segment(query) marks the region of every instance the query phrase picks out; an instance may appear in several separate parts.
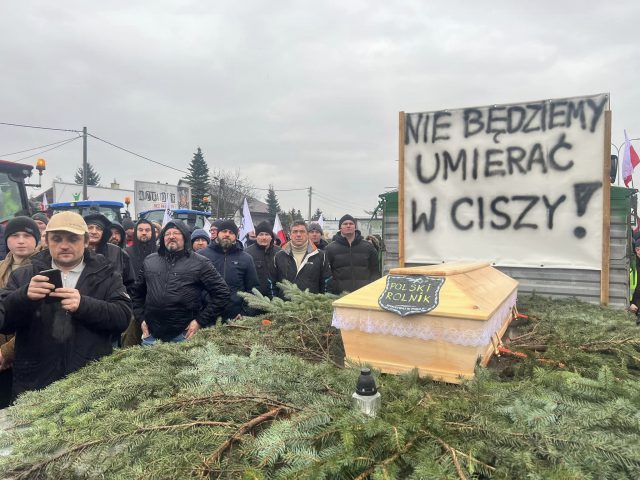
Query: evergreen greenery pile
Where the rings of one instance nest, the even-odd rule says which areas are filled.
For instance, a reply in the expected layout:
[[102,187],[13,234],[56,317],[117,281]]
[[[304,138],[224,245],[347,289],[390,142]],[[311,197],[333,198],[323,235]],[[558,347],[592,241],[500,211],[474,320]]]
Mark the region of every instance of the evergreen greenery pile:
[[191,188],[191,199],[192,209],[196,210],[203,211],[211,205],[209,203],[205,204],[203,200],[204,197],[210,195],[209,189],[210,181],[209,169],[203,155],[200,147],[198,147],[188,167],[188,175],[184,178],[188,181]]
[[26,393],[9,412],[13,426],[0,435],[1,445],[11,452],[0,458],[0,470],[6,478],[130,478],[360,479],[426,478],[637,479],[640,475],[640,333],[628,314],[572,301],[552,301],[534,297],[519,302],[520,311],[529,317],[518,320],[509,349],[527,357],[501,356],[487,369],[479,368],[475,379],[460,386],[434,382],[411,373],[402,376],[375,374],[383,402],[379,416],[373,420],[354,410],[349,402],[358,374],[358,365],[341,366],[340,333],[330,326],[332,296],[303,293],[288,283],[283,287],[290,302],[249,295],[250,305],[266,312],[263,316],[201,331],[191,341],[120,351],[38,392]]

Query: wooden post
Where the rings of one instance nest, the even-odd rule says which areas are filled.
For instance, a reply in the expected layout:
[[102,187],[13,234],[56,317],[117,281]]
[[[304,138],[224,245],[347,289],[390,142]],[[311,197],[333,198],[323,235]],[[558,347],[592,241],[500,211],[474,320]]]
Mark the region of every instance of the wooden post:
[[399,139],[398,166],[399,170],[398,179],[399,182],[398,195],[398,260],[400,268],[405,266],[404,223],[404,212],[405,208],[404,201],[404,146],[405,124],[405,112],[400,111],[399,114]]
[[611,122],[612,116],[610,110],[606,110],[604,119],[605,121],[604,141],[603,184],[603,219],[602,242],[602,259],[601,282],[601,295],[600,300],[602,305],[608,305],[609,301],[610,260],[610,222],[611,212],[610,197],[611,193],[610,182],[610,171],[611,159],[610,155],[611,137]]

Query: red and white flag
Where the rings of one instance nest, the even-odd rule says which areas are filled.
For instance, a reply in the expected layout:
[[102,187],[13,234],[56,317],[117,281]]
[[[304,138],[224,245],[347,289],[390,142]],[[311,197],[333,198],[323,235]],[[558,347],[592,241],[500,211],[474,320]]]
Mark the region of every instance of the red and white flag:
[[630,140],[629,140],[625,129],[624,133],[625,137],[625,143],[624,150],[622,167],[623,171],[623,179],[626,187],[632,182],[632,177],[634,168],[640,163],[640,158],[631,144]]
[[282,246],[286,241],[286,237],[280,220],[278,215],[276,213],[274,224],[273,232],[276,236],[276,237],[280,239]]

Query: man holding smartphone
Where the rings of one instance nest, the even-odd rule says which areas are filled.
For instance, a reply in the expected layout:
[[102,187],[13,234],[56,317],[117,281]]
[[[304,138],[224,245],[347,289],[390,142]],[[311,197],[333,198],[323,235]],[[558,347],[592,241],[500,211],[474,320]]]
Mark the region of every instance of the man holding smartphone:
[[[31,257],[31,264],[12,272],[6,289],[0,291],[0,301],[4,302],[5,314],[0,320],[0,333],[16,333],[16,350],[14,364],[13,397],[27,390],[40,389],[112,351],[111,338],[125,330],[132,312],[130,299],[122,282],[122,277],[103,256],[95,254],[88,249],[89,238],[87,225],[81,216],[72,212],[62,212],[53,216],[47,225],[45,236],[48,248]],[[57,276],[62,285],[55,286]]]

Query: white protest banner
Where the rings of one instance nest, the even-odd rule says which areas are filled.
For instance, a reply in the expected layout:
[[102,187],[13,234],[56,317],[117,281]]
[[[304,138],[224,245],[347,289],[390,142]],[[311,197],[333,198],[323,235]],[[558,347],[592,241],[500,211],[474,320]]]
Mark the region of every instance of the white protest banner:
[[577,268],[602,270],[603,190],[605,147],[605,113],[609,106],[609,95],[601,95],[400,115],[404,128],[401,143],[400,175],[402,228],[401,250],[404,263],[439,263],[459,260],[486,261],[502,266]]
[[239,231],[239,240],[244,244],[246,243],[246,239],[248,235],[254,228],[248,204],[246,197],[245,197],[243,205],[242,219]]

